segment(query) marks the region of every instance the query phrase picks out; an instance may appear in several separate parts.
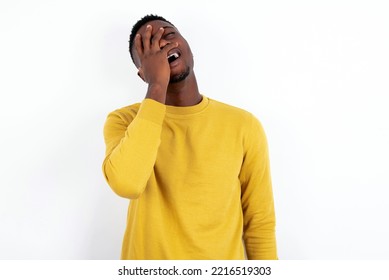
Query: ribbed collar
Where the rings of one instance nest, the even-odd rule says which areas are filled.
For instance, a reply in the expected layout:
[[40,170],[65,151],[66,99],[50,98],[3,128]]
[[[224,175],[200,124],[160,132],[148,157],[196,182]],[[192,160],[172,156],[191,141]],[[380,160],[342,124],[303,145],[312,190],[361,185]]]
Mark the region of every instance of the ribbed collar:
[[209,99],[206,96],[202,95],[202,99],[201,102],[195,105],[191,106],[174,106],[166,105],[166,112],[169,117],[175,117],[186,116],[198,113],[202,111],[207,107],[209,103]]

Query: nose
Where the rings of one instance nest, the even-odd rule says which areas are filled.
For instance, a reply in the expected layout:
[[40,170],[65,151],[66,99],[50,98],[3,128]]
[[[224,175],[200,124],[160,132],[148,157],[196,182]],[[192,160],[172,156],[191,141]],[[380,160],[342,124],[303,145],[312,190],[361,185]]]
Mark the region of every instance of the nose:
[[160,42],[160,49],[162,49],[167,45],[171,43],[171,41],[163,39],[161,39]]

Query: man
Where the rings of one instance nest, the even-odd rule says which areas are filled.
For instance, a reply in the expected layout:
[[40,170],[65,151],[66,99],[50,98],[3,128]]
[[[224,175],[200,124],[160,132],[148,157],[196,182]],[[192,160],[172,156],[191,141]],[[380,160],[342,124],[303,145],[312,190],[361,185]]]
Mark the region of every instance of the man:
[[162,17],[148,14],[134,25],[130,37],[130,53],[139,75],[148,85],[145,99],[140,103],[118,109],[108,115],[104,129],[106,148],[106,157],[103,164],[103,171],[108,183],[115,193],[131,200],[128,213],[127,225],[122,246],[122,259],[245,259],[245,251],[248,259],[277,259],[275,235],[275,217],[266,138],[262,126],[253,115],[243,110],[218,102],[199,93],[195,75],[193,56],[189,45],[174,25]]

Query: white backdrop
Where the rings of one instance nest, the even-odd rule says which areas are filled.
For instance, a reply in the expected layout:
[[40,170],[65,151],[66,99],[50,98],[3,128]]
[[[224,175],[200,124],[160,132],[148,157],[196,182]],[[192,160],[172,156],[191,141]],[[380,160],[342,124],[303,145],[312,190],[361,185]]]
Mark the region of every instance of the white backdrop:
[[277,216],[277,239],[280,259],[385,259],[389,257],[388,227],[389,147],[388,103],[389,51],[389,11],[382,1],[198,1],[150,1],[44,0],[7,0],[0,3],[0,94],[1,159],[0,164],[0,259],[119,259],[128,201],[115,195],[104,180],[101,169],[105,149],[102,131],[107,114],[114,109],[141,101],[144,97],[146,86],[137,76],[128,53],[128,38],[132,25],[145,14],[154,13],[164,16],[175,24],[191,45],[195,58],[195,68],[201,92],[211,98],[237,106],[252,112],[260,119],[268,136]]

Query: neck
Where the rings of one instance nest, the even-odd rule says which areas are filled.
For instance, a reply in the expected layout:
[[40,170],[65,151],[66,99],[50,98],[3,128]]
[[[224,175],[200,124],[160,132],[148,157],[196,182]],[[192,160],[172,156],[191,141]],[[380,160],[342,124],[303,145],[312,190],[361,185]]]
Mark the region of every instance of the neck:
[[165,104],[173,106],[192,106],[197,104],[201,102],[202,98],[198,90],[197,82],[195,76],[193,73],[186,78],[186,79],[180,82],[169,84],[167,91]]

